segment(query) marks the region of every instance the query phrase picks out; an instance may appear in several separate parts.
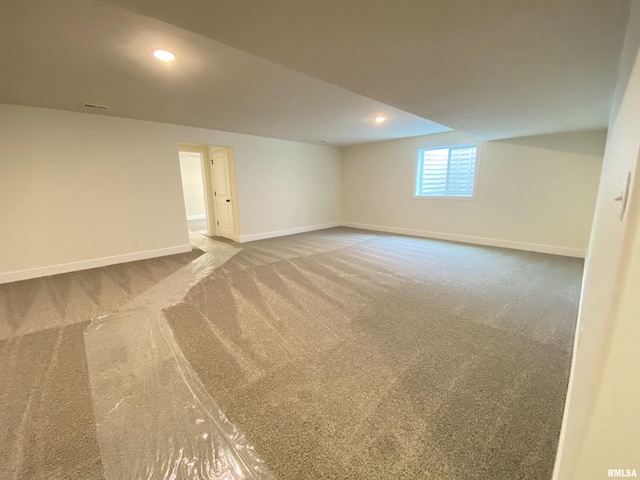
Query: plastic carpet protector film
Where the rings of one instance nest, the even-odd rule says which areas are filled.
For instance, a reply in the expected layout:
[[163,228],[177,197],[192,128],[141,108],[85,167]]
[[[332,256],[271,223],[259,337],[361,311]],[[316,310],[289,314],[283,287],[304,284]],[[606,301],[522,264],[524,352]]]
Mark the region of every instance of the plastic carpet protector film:
[[126,305],[116,314],[95,319],[85,331],[85,344],[100,453],[106,479],[209,479],[275,479],[239,430],[228,420],[208,393],[177,344],[162,312],[164,308],[179,303],[191,288],[238,252],[237,248],[216,242],[212,248],[204,236],[191,242],[207,252]]

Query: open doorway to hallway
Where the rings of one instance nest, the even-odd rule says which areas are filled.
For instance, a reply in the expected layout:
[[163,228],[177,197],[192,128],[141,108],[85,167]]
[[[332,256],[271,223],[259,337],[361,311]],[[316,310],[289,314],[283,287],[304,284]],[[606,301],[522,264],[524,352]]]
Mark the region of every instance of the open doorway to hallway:
[[203,153],[191,151],[179,151],[179,157],[186,216],[188,229],[193,232],[208,235],[208,229],[203,168]]
[[180,144],[179,151],[179,157],[188,230],[211,237],[223,237],[237,241],[239,237],[239,215],[237,205],[237,198],[233,147],[189,144]]

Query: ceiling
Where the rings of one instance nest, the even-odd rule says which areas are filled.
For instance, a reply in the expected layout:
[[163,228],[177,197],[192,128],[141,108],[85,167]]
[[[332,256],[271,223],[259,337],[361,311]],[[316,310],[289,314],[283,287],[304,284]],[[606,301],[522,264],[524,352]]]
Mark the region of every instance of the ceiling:
[[[183,0],[179,2],[151,0],[0,0],[0,102],[82,111],[84,102],[110,105],[106,114],[309,142],[346,145],[457,129],[484,139],[493,139],[607,127],[629,7],[628,0],[266,0]],[[177,61],[162,65],[150,55],[151,48],[164,46],[178,53]],[[389,120],[377,126],[372,118],[382,113]]]

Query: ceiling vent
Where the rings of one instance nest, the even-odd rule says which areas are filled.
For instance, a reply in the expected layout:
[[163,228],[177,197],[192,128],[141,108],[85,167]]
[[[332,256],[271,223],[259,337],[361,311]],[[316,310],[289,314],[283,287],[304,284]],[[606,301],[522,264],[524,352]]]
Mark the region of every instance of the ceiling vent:
[[106,110],[110,109],[110,107],[108,106],[93,104],[89,103],[85,103],[83,107],[95,109]]

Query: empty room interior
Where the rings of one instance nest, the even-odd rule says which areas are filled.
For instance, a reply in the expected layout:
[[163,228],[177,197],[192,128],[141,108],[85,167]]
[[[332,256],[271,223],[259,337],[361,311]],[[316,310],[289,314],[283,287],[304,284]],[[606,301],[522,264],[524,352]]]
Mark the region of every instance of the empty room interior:
[[244,0],[0,0],[0,479],[385,479],[588,480],[637,476],[640,471],[640,197],[640,0]]

